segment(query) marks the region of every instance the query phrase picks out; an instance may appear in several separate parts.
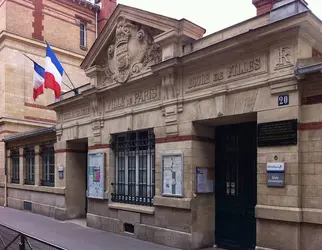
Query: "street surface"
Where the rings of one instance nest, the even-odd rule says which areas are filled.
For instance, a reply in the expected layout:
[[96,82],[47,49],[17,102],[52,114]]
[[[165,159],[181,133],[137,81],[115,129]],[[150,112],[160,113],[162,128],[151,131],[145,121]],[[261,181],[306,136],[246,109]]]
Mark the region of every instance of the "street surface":
[[4,207],[0,207],[0,224],[8,226],[22,232],[41,239],[53,244],[72,250],[175,250],[175,248],[167,247],[119,235],[78,225],[71,223],[59,221],[51,218],[39,215]]

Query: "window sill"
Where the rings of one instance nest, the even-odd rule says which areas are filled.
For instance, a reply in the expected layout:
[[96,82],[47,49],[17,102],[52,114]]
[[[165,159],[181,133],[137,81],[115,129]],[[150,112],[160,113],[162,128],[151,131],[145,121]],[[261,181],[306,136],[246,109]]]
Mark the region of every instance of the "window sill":
[[80,49],[86,51],[88,50],[88,48],[80,45]]
[[65,188],[52,187],[42,186],[25,185],[9,183],[7,184],[8,188],[11,188],[23,190],[27,190],[31,191],[47,193],[60,194],[65,194]]
[[115,203],[111,202],[108,204],[108,208],[112,209],[116,209],[121,210],[134,212],[146,214],[154,214],[155,210],[155,207],[151,207],[138,205],[127,204],[119,203]]
[[191,198],[182,198],[170,197],[158,196],[156,195],[153,200],[153,202],[154,206],[158,206],[169,207],[177,208],[191,210]]

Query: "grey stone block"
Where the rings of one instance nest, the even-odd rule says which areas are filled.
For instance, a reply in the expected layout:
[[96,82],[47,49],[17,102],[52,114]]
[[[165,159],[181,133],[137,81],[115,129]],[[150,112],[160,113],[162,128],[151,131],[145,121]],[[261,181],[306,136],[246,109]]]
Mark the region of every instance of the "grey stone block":
[[101,231],[102,227],[102,220],[100,216],[95,215],[87,213],[87,226],[90,227],[98,229],[100,229]]
[[105,217],[101,217],[102,219],[102,229],[109,232],[117,233],[119,234],[121,232],[120,221],[117,219]]
[[9,197],[8,198],[8,207],[17,209],[22,210],[23,206],[23,204],[22,200]]
[[139,223],[140,223],[140,214],[138,213],[126,211],[120,210],[118,212],[118,219],[125,223],[130,223],[134,225],[134,224]]
[[135,226],[136,231],[135,232],[137,238],[143,240],[153,242],[159,244],[165,245],[176,248],[183,249],[191,249],[191,234],[189,233],[181,232],[173,230],[157,227],[140,224]]
[[66,213],[66,209],[55,207],[54,214],[54,218],[58,220],[66,220],[67,218]]

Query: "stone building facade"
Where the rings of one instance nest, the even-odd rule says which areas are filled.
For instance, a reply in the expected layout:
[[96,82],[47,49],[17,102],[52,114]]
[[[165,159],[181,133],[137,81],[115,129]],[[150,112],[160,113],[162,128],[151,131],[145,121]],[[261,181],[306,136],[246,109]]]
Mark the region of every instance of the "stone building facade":
[[[76,87],[89,83],[89,79],[80,67],[81,62],[96,38],[98,31],[98,19],[107,19],[106,13],[100,13],[100,7],[88,1],[80,0],[75,1],[69,0],[0,0],[0,9],[0,83],[1,98],[0,103],[0,140],[15,133],[36,130],[40,128],[49,128],[56,124],[56,113],[46,106],[54,101],[54,95],[49,89],[34,102],[33,97],[33,78],[34,74],[33,63],[24,54],[44,67],[46,52],[46,41],[49,43]],[[5,167],[5,144],[1,140],[0,145],[0,204],[4,205]],[[106,9],[114,9],[116,5],[115,0],[105,0],[100,4]],[[62,81],[72,87],[65,74]],[[71,91],[68,87],[62,85],[63,91]]]
[[[89,84],[80,87],[78,96],[66,92],[59,102],[49,105],[57,114],[55,153],[54,189],[57,193],[52,209],[57,214],[45,213],[60,219],[68,219],[86,216],[87,226],[183,249],[198,249],[215,245],[221,248],[236,249],[316,250],[322,245],[321,198],[321,120],[320,116],[322,88],[319,84],[321,80],[322,23],[307,7],[305,1],[254,1],[260,15],[206,37],[204,29],[184,19],[177,20],[122,5],[118,5],[97,40],[89,51],[81,65],[90,80]],[[18,137],[8,139],[8,169],[15,167],[10,153],[19,150],[21,156],[31,139],[26,140],[23,146],[16,145]],[[36,196],[29,206],[37,205]],[[35,146],[35,153],[41,147]]]

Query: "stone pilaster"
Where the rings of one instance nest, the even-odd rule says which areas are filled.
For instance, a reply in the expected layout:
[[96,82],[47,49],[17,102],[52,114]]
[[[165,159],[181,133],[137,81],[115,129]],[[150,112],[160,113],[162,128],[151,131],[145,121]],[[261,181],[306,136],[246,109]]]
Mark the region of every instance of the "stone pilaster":
[[36,145],[34,149],[35,151],[35,167],[34,171],[36,172],[34,172],[35,184],[36,186],[40,185],[41,176],[42,170],[41,172],[42,166],[40,154],[40,147],[38,144],[37,147]]
[[175,136],[179,134],[178,125],[178,113],[182,112],[182,105],[178,101],[178,80],[177,73],[174,68],[170,68],[160,73],[162,80],[162,91],[163,109],[162,107],[163,112],[163,116],[165,116],[165,124],[166,132],[167,136]]

